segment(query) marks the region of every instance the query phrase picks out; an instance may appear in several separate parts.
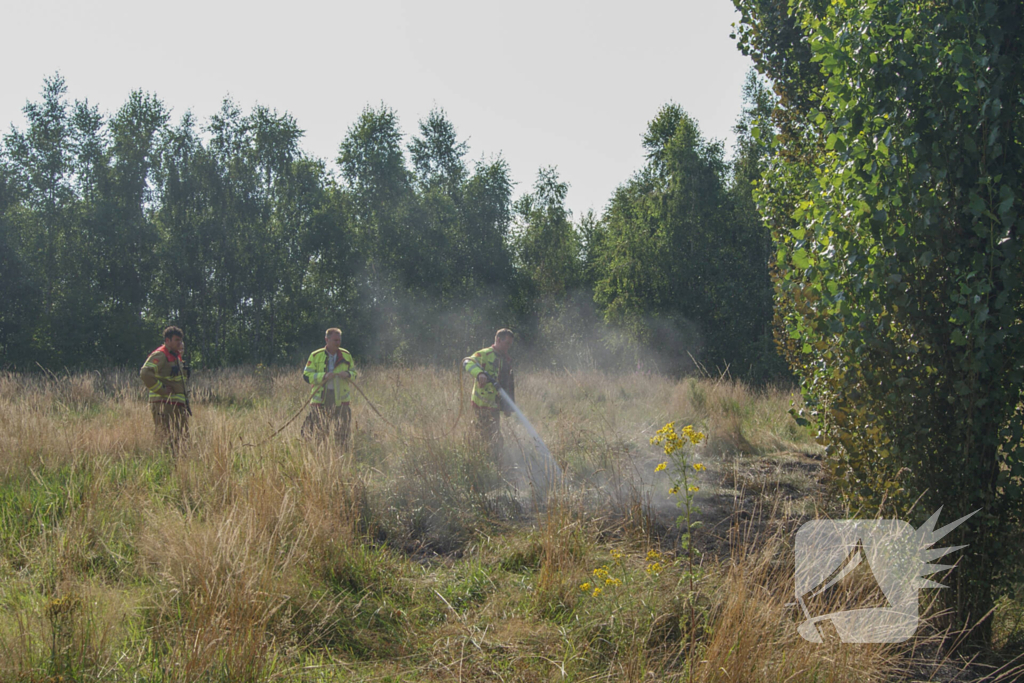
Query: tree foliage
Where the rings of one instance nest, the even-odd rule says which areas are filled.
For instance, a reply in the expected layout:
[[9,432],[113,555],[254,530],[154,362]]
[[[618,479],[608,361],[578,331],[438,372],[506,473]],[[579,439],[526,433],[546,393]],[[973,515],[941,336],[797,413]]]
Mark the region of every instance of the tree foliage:
[[[712,339],[704,351],[725,357],[755,380],[767,375],[747,362],[767,317],[749,306],[769,296],[765,250],[745,243],[762,229],[749,197],[758,161],[726,164],[721,143],[703,140],[695,123],[674,104],[661,112],[645,139],[651,167],[622,189],[607,211],[574,218],[567,207],[568,186],[553,167],[541,168],[532,186],[515,199],[512,171],[501,156],[471,160],[469,147],[443,109],[433,109],[407,137],[396,112],[385,105],[365,108],[343,134],[334,163],[310,157],[302,150],[302,131],[292,116],[261,106],[243,112],[230,98],[206,122],[187,112],[173,122],[159,98],[142,92],[132,93],[122,108],[108,116],[88,102],[69,101],[63,78],[46,79],[40,101],[25,105],[26,126],[10,130],[0,151],[0,349],[6,366],[133,364],[155,344],[160,329],[171,322],[186,330],[188,350],[200,364],[271,363],[304,356],[329,324],[344,328],[346,345],[365,361],[448,362],[486,343],[497,327],[515,327],[524,357],[603,364],[636,360],[638,344],[656,340],[644,330],[660,329],[670,353],[660,354],[655,366],[676,372],[689,362],[676,327],[702,328],[692,339]],[[620,277],[630,271],[658,286],[635,288]],[[645,215],[636,228],[657,235],[638,240],[630,216]]]
[[[743,375],[761,380],[782,375],[782,368],[774,362],[775,352],[770,343],[771,287],[768,277],[768,235],[751,201],[752,181],[761,168],[759,145],[742,136],[738,155],[731,168],[726,162],[722,143],[705,139],[696,122],[677,104],[666,105],[650,123],[642,140],[649,163],[615,193],[605,217],[602,231],[593,239],[596,265],[595,295],[608,321],[624,327],[636,339],[672,350],[676,367],[690,364],[689,355],[699,356],[723,369],[731,366]],[[767,96],[755,78],[747,87],[748,110],[738,126],[767,105]]]
[[[782,102],[774,114],[774,152],[758,197],[777,244],[779,330],[790,364],[802,378],[808,404],[804,416],[819,425],[838,484],[863,510],[924,516],[943,504],[951,518],[980,508],[965,526],[968,558],[954,572],[956,613],[963,626],[985,617],[993,603],[992,586],[1019,568],[1016,537],[1024,510],[1024,468],[1020,446],[1024,433],[1021,392],[1024,369],[1021,213],[1024,124],[1024,29],[1019,1],[821,3],[816,0],[795,0],[788,5],[768,0],[736,0],[743,14],[740,43],[774,82]],[[988,621],[975,635],[987,637]]]

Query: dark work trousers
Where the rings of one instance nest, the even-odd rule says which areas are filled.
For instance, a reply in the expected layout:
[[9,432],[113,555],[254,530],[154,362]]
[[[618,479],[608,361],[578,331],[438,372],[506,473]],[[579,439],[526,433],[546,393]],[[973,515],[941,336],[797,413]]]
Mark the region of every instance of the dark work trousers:
[[500,410],[482,407],[474,403],[474,425],[477,438],[487,446],[492,456],[496,458],[500,455],[503,447],[503,438],[500,428]]
[[184,403],[168,402],[151,402],[150,405],[158,439],[162,442],[169,443],[172,453],[175,457],[182,455],[189,435],[188,416]]
[[315,439],[321,442],[333,442],[338,444],[339,449],[345,446],[350,436],[351,410],[348,402],[335,404],[334,391],[324,391],[324,403],[316,403],[310,404],[310,409],[306,419],[301,429],[301,434],[306,440]]

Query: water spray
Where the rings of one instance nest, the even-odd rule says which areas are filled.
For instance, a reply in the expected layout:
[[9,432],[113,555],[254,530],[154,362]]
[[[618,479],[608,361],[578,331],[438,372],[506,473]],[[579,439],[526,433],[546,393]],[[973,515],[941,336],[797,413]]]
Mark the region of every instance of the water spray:
[[558,479],[563,478],[563,471],[551,454],[548,448],[526,416],[498,383],[496,379],[487,374],[473,358],[464,359],[471,362],[481,370],[481,374],[494,386],[497,391],[502,404],[514,413],[529,435],[533,443],[534,449],[544,460],[547,468],[555,473]]

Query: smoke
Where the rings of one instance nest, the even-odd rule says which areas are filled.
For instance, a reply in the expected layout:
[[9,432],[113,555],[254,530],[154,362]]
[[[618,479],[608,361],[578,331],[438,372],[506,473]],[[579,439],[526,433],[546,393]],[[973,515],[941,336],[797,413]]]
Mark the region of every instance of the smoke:
[[[636,383],[647,383],[657,376],[676,376],[699,373],[706,336],[700,326],[684,318],[643,317],[632,329],[607,323],[594,301],[592,291],[581,287],[558,299],[537,299],[520,308],[512,298],[513,288],[493,287],[480,289],[471,297],[448,301],[432,292],[408,292],[391,279],[378,277],[366,283],[369,306],[354,322],[336,321],[345,331],[345,344],[360,364],[454,369],[465,356],[492,343],[496,329],[507,327],[517,332],[512,354],[514,367],[521,377],[530,375],[546,382],[553,381],[545,371],[586,375],[595,379],[612,376]],[[579,466],[564,468],[572,475],[562,479],[560,466],[546,453],[548,445],[536,448],[527,429],[513,418],[504,420],[505,447],[501,467],[503,482],[521,506],[524,501],[543,504],[553,486],[587,489],[594,511],[613,509],[618,517],[647,514],[665,533],[679,514],[669,490],[669,477],[654,473],[660,452],[647,444],[653,422],[626,425],[627,436],[608,435],[587,457],[600,462],[581,475]],[[525,418],[549,439],[562,428],[545,405],[542,409],[528,388],[519,384],[517,394]],[[652,413],[643,420],[660,419]],[[663,385],[671,392],[674,382]]]
[[[694,360],[702,361],[705,335],[698,325],[682,317],[666,318],[646,316],[628,327],[608,323],[595,303],[591,289],[579,288],[562,297],[519,300],[512,285],[480,288],[471,297],[448,298],[429,291],[413,292],[399,285],[392,277],[377,275],[364,279],[363,308],[349,311],[349,320],[322,319],[320,329],[337,323],[345,332],[345,346],[357,356],[357,362],[406,366],[425,365],[446,366],[491,343],[496,329],[511,328],[517,333],[513,354],[515,368],[534,369],[598,370],[616,372],[644,371],[679,376],[700,371]],[[708,359],[704,360],[711,368],[716,364]]]

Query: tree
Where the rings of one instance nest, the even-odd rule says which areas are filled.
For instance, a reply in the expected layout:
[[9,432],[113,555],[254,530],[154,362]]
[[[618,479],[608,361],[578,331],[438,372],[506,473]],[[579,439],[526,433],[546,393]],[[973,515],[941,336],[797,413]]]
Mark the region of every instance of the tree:
[[595,297],[607,321],[627,329],[634,342],[663,348],[668,369],[677,370],[690,365],[689,354],[717,363],[733,364],[740,356],[739,345],[747,340],[738,328],[740,307],[747,294],[742,286],[745,269],[758,266],[745,260],[741,238],[731,221],[724,155],[721,142],[705,140],[696,122],[678,105],[670,104],[663,107],[649,124],[643,140],[649,163],[617,191],[604,216],[595,259]]
[[20,203],[24,189],[20,184],[14,171],[0,157],[0,272],[4,273],[0,281],[0,357],[4,358],[4,365],[28,361],[32,356],[32,340],[38,321],[42,293],[38,276],[22,255],[24,251],[21,228],[25,219]]
[[101,304],[104,332],[103,347],[105,357],[116,363],[134,362],[139,349],[149,343],[150,331],[141,315],[149,300],[155,263],[154,252],[158,245],[159,235],[150,215],[153,204],[152,183],[158,137],[168,122],[168,114],[162,102],[154,96],[135,90],[108,124],[110,142],[107,148],[107,177],[96,227],[98,272],[97,285],[104,298]]
[[760,215],[754,199],[754,189],[763,174],[768,162],[772,125],[770,120],[777,101],[764,80],[751,69],[743,86],[744,108],[733,130],[737,136],[734,156],[731,162],[731,180],[728,188],[730,212],[729,222],[730,230],[734,235],[732,247],[736,262],[745,264],[730,280],[732,291],[729,297],[731,333],[737,341],[734,362],[747,380],[760,381],[791,378],[774,342],[772,325],[774,314],[773,287],[768,266],[775,257],[770,230]]
[[496,299],[502,299],[511,286],[514,274],[512,256],[507,245],[512,218],[512,196],[513,186],[507,162],[500,156],[487,163],[482,161],[476,164],[473,174],[466,182],[463,190],[461,246],[464,252],[460,271],[468,281],[468,286],[474,290],[481,288]]
[[649,335],[648,314],[664,306],[668,297],[668,275],[659,264],[667,247],[664,232],[657,227],[659,202],[653,200],[657,193],[655,180],[649,169],[644,169],[630,181],[617,189],[603,220],[603,239],[596,245],[595,264],[595,298],[602,310],[606,320],[625,329],[635,342],[646,342]]
[[[985,619],[973,638],[988,640],[994,586],[1016,575],[1022,565],[1014,539],[1024,518],[1024,413],[1020,408],[1024,363],[1024,263],[1020,244],[1024,122],[1024,36],[1021,5],[1017,1],[823,4],[813,0],[795,0],[788,13],[776,4],[757,0],[736,0],[744,16],[739,43],[781,92],[773,154],[758,201],[778,245],[776,286],[780,331],[790,364],[802,378],[807,407],[800,413],[817,425],[836,479],[848,497],[867,511],[924,517],[941,505],[951,518],[979,509],[963,526],[967,556],[952,575],[957,590],[950,597],[961,627]],[[793,68],[793,54],[810,52],[818,69]]]
[[538,296],[555,299],[563,297],[580,285],[580,239],[571,221],[571,212],[564,206],[569,184],[561,181],[554,167],[539,169],[533,192],[522,196],[515,204],[514,209],[517,221],[515,239],[515,249],[520,266],[532,283]]
[[68,336],[59,332],[60,327],[74,327],[77,322],[83,338],[91,340],[88,310],[84,310],[78,298],[89,288],[88,276],[82,272],[89,264],[88,246],[81,243],[88,236],[75,228],[76,214],[79,208],[75,187],[76,171],[76,142],[82,142],[82,127],[94,124],[85,115],[72,120],[65,81],[60,75],[44,79],[42,102],[26,104],[23,110],[29,125],[24,132],[13,128],[4,140],[10,182],[21,189],[19,197],[23,211],[18,211],[14,238],[24,256],[24,265],[38,278],[40,310],[34,321],[37,326],[32,331],[34,361],[47,363],[57,360],[61,353],[82,352]]
[[156,205],[153,218],[160,237],[153,262],[161,264],[152,274],[154,284],[151,305],[153,309],[154,329],[173,322],[187,332],[190,355],[201,361],[212,361],[217,356],[218,334],[222,329],[226,296],[220,293],[225,286],[222,225],[215,214],[214,203],[215,184],[218,178],[216,167],[202,143],[191,112],[186,112],[177,125],[164,131],[158,144],[155,177]]
[[433,109],[425,120],[419,122],[420,137],[414,137],[409,144],[409,148],[416,176],[421,187],[425,189],[437,187],[450,197],[456,197],[467,175],[467,168],[463,160],[468,151],[467,143],[458,141],[455,128],[441,109]]
[[365,238],[369,244],[378,244],[382,248],[378,256],[387,262],[394,254],[391,248],[398,245],[401,219],[411,193],[411,178],[406,166],[401,144],[403,135],[395,111],[383,105],[377,110],[367,107],[348,131],[340,146],[337,161],[346,184],[354,195],[358,221],[368,232]]

